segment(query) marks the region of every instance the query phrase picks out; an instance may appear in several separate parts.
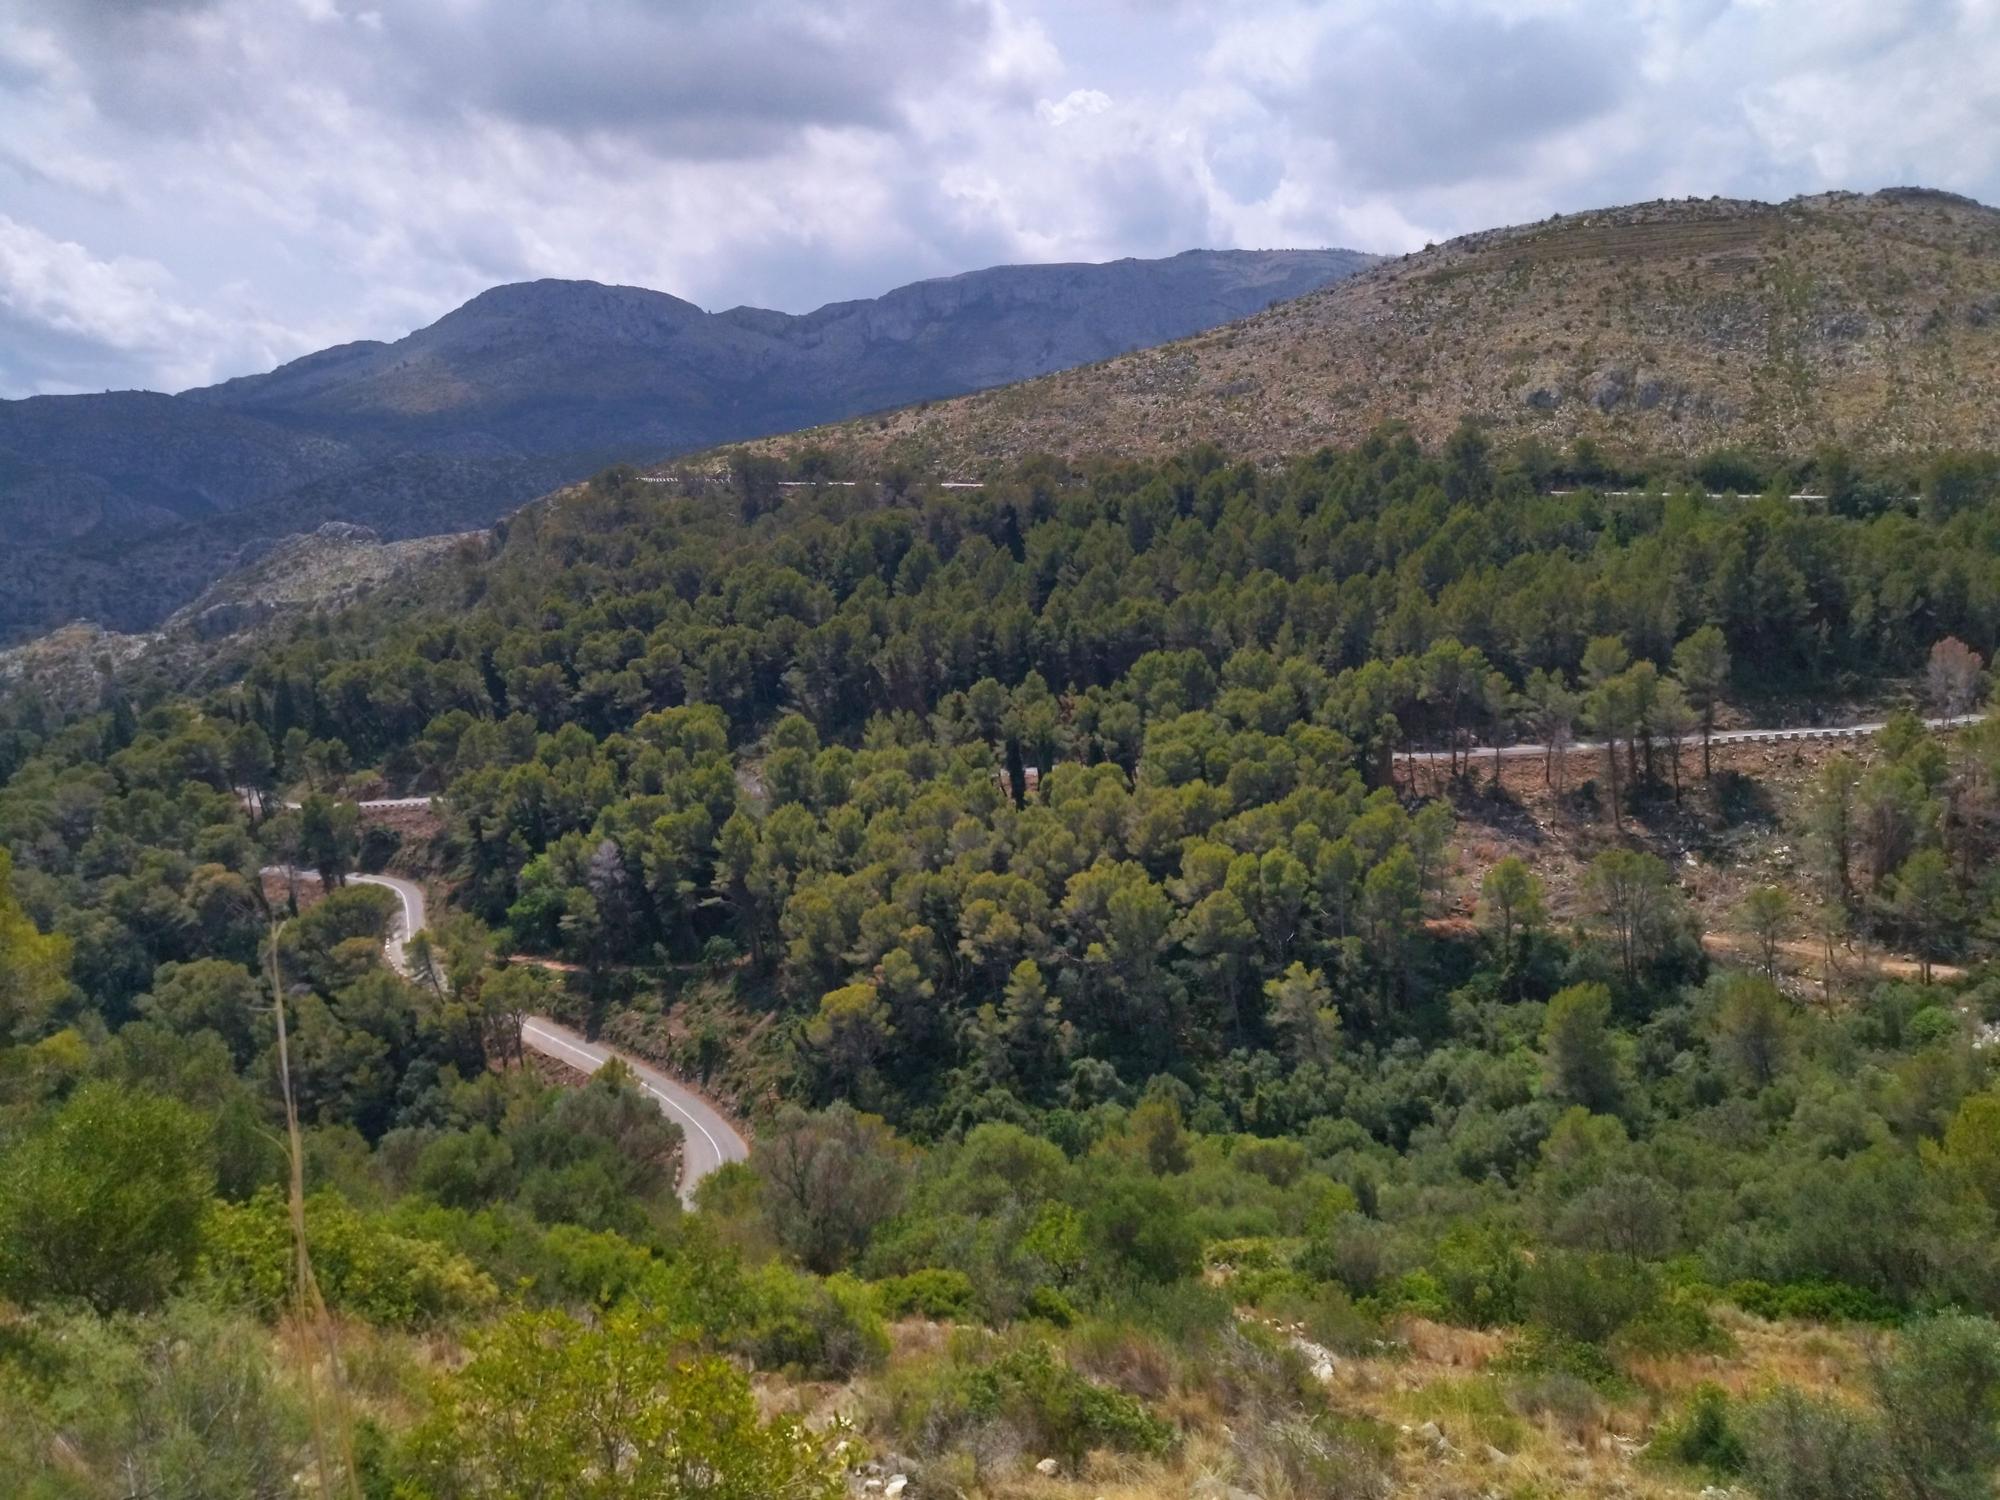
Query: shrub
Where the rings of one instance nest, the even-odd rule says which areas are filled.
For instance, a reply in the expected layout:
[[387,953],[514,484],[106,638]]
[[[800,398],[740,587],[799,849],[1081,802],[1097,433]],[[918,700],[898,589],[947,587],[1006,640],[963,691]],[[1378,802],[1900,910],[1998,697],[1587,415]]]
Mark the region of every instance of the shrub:
[[875,1289],[879,1305],[885,1316],[898,1317],[917,1315],[936,1320],[963,1320],[972,1316],[979,1299],[971,1278],[960,1270],[943,1268],[925,1268],[875,1283]]
[[1239,1460],[1256,1493],[1339,1496],[1346,1500],[1384,1500],[1393,1490],[1393,1439],[1387,1428],[1372,1422],[1324,1412],[1250,1426],[1234,1434]]
[[1763,1500],[1885,1500],[1895,1492],[1889,1482],[1889,1461],[1876,1424],[1839,1403],[1818,1400],[1786,1387],[1762,1403],[1753,1414],[1746,1442],[1746,1476]]
[[1493,1365],[1496,1370],[1527,1375],[1562,1376],[1603,1392],[1619,1392],[1628,1382],[1601,1345],[1569,1339],[1542,1326],[1528,1328]]
[[356,862],[363,871],[378,872],[386,868],[401,847],[404,838],[398,830],[381,823],[370,823],[362,830]]
[[1271,1269],[1281,1264],[1282,1258],[1275,1242],[1267,1236],[1214,1241],[1204,1251],[1204,1261],[1211,1269],[1226,1266],[1237,1272]]
[[667,1329],[628,1309],[589,1326],[552,1312],[514,1314],[484,1333],[466,1366],[438,1381],[431,1410],[408,1439],[408,1478],[395,1492],[491,1500],[522,1495],[652,1495],[697,1492],[711,1500],[831,1500],[845,1492],[838,1452],[828,1435],[813,1433],[792,1416],[762,1419],[749,1380],[724,1359],[689,1355]]
[[1189,1222],[1181,1197],[1162,1182],[1126,1174],[1102,1183],[1083,1209],[1087,1236],[1112,1279],[1169,1283],[1192,1275],[1200,1269],[1201,1245],[1198,1235]]
[[1275,1297],[1265,1305],[1278,1320],[1301,1325],[1308,1338],[1338,1353],[1359,1354],[1372,1351],[1382,1342],[1383,1330],[1380,1322],[1358,1306],[1339,1286],[1328,1284]]
[[1030,1291],[1024,1310],[1029,1318],[1044,1321],[1060,1328],[1067,1328],[1076,1320],[1076,1310],[1063,1293],[1053,1287],[1039,1286]]
[[1697,1388],[1687,1408],[1655,1436],[1649,1451],[1665,1460],[1720,1476],[1732,1475],[1741,1471],[1747,1458],[1743,1437],[1738,1430],[1727,1393],[1718,1385],[1706,1382]]
[[1649,1266],[1612,1255],[1545,1251],[1521,1279],[1521,1298],[1527,1318],[1564,1341],[1602,1346],[1626,1326],[1659,1316],[1662,1296],[1659,1275]]
[[844,1379],[863,1368],[879,1365],[888,1355],[888,1342],[871,1288],[844,1273],[820,1279],[775,1263],[760,1268],[746,1279],[746,1309],[736,1343],[760,1368],[795,1369],[813,1378]]
[[1453,1321],[1478,1327],[1515,1321],[1521,1312],[1523,1276],[1528,1267],[1515,1242],[1499,1230],[1463,1225],[1446,1235],[1431,1258],[1430,1270],[1444,1296]]
[[978,1417],[1008,1414],[1074,1470],[1091,1447],[1104,1447],[1148,1455],[1164,1454],[1172,1444],[1174,1434],[1134,1397],[1093,1384],[1069,1366],[1046,1343],[1032,1343],[972,1372],[967,1386],[969,1410]]
[[1338,1216],[1326,1232],[1313,1237],[1293,1260],[1298,1271],[1319,1281],[1337,1281],[1356,1297],[1376,1294],[1392,1272],[1395,1257],[1391,1231],[1387,1227],[1356,1212]]
[[1623,1353],[1650,1355],[1694,1353],[1729,1354],[1736,1350],[1735,1340],[1711,1318],[1704,1302],[1691,1289],[1669,1289],[1656,1304],[1623,1325],[1614,1336],[1615,1346]]
[[2000,1465],[2000,1328],[1986,1318],[1947,1313],[1910,1324],[1887,1359],[1877,1354],[1870,1370],[1877,1400],[1885,1415],[1886,1442],[1898,1472],[1912,1493],[1925,1497],[1991,1495],[1996,1465]]
[[1872,1289],[1829,1280],[1814,1280],[1777,1284],[1756,1280],[1742,1280],[1727,1286],[1724,1295],[1737,1305],[1758,1316],[1771,1320],[1792,1319],[1828,1322],[1894,1323],[1902,1316],[1894,1303]]
[[[328,1307],[377,1323],[399,1326],[421,1325],[490,1306],[498,1297],[494,1283],[463,1256],[431,1240],[404,1235],[359,1212],[333,1193],[313,1195],[305,1207],[315,1277]],[[292,1293],[294,1248],[288,1206],[276,1189],[265,1188],[245,1205],[215,1204],[204,1225],[201,1274],[224,1295],[248,1303],[265,1316],[274,1316]]]
[[[1560,1369],[1524,1370],[1511,1382],[1507,1394],[1507,1405],[1520,1416],[1550,1422],[1571,1438],[1580,1441],[1602,1419],[1603,1405],[1597,1388],[1600,1383]],[[1502,1360],[1500,1365],[1520,1368],[1522,1361]]]
[[77,1297],[101,1311],[147,1306],[164,1298],[195,1261],[203,1212],[214,1182],[205,1121],[177,1100],[91,1083],[78,1091],[37,1129],[14,1142],[0,1168],[0,1290],[25,1302],[48,1297]]

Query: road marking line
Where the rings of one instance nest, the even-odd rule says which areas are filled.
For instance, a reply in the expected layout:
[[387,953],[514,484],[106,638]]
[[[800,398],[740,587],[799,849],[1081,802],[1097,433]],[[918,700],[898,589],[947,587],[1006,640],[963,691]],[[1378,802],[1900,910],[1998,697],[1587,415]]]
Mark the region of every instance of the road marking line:
[[[711,1146],[718,1167],[729,1160],[712,1134],[700,1120],[683,1106],[640,1076],[635,1067],[634,1074],[642,1089],[685,1118],[701,1133]],[[575,1056],[581,1056],[594,1065],[586,1071],[594,1072],[606,1064],[615,1054],[606,1049],[608,1056],[595,1058],[590,1052],[546,1031],[532,1022],[525,1022],[522,1029],[524,1034],[533,1034]]]

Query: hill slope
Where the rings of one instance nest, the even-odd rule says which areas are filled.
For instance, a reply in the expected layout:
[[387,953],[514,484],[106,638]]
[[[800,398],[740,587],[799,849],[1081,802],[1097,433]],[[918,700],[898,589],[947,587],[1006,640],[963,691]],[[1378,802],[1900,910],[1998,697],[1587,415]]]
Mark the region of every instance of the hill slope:
[[946,470],[975,468],[1030,451],[1148,453],[1207,438],[1234,452],[1269,455],[1354,439],[1387,418],[1406,419],[1431,442],[1471,415],[1503,435],[1592,436],[1639,449],[1695,450],[1729,442],[1801,451],[1833,439],[1866,449],[2000,444],[2000,213],[1964,198],[1902,188],[1868,195],[1832,194],[1777,205],[1731,200],[1646,203],[1475,234],[1395,260],[1228,328],[1023,385],[847,428],[839,435],[869,450],[895,445]]
[[271,372],[176,396],[139,392],[0,402],[0,639],[83,616],[126,630],[149,627],[229,567],[243,541],[311,530],[325,520],[352,520],[397,538],[482,525],[556,484],[614,461],[645,459],[1020,379],[1194,332],[1310,290],[1373,262],[1355,251],[1189,252],[1168,260],[991,268],[797,316],[744,307],[713,315],[659,291],[551,280],[495,288],[396,343],[358,342],[314,353]]

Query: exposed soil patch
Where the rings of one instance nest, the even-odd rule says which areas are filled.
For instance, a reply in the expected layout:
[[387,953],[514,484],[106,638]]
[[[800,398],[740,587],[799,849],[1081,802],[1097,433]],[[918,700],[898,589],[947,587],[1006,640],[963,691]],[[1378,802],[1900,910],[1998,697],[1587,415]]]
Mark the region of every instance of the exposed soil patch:
[[[1605,752],[1572,752],[1545,777],[1540,758],[1502,758],[1496,790],[1492,757],[1478,758],[1456,783],[1449,783],[1443,766],[1412,767],[1417,792],[1449,797],[1459,818],[1445,908],[1452,917],[1469,918],[1476,912],[1479,883],[1490,866],[1511,855],[1527,861],[1544,882],[1551,919],[1564,924],[1582,917],[1580,889],[1585,868],[1601,852],[1620,845],[1656,854],[1674,870],[1712,953],[1752,962],[1752,947],[1738,929],[1737,910],[1751,887],[1774,883],[1799,892],[1806,867],[1798,831],[1809,785],[1826,759],[1844,752],[1866,766],[1875,754],[1872,741],[1797,741],[1770,744],[1734,743],[1713,747],[1713,779],[1703,779],[1698,745],[1683,753],[1681,798],[1676,803],[1670,787],[1651,786],[1628,805],[1618,826],[1611,817]],[[1855,944],[1836,950],[1835,982],[1867,973],[1915,979],[1921,968],[1913,958]],[[1781,969],[1797,981],[1821,982],[1825,952],[1810,936],[1810,911],[1802,900],[1795,935],[1780,945]],[[1933,978],[1959,978],[1962,969],[1933,964]],[[1656,766],[1667,774],[1657,750]]]

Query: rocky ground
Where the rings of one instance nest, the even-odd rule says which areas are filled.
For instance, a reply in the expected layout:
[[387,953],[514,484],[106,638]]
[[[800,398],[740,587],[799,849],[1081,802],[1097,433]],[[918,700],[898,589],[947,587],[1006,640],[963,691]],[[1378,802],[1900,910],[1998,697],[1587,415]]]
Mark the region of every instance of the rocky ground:
[[1330,288],[1204,335],[1016,386],[772,440],[776,452],[815,446],[865,455],[894,454],[942,476],[975,478],[1028,454],[1145,454],[1212,440],[1234,455],[1266,459],[1354,441],[1392,417],[1433,445],[1469,416],[1503,437],[1532,436],[1556,443],[1587,435],[1622,451],[1691,453],[1727,443],[1805,454],[1832,440],[1871,452],[1956,445],[2000,447],[2000,213],[1965,199],[1913,189],[1826,195],[1773,204],[1714,199],[1649,202],[1475,234],[1385,263]]
[[63,712],[94,707],[108,679],[135,669],[160,674],[179,685],[217,667],[274,630],[309,613],[337,611],[381,591],[410,584],[436,572],[467,551],[483,553],[491,543],[487,533],[462,533],[386,543],[367,528],[331,521],[311,533],[283,538],[217,581],[153,632],[132,634],[110,631],[88,622],[70,625],[0,654],[0,691],[14,684],[35,688]]

